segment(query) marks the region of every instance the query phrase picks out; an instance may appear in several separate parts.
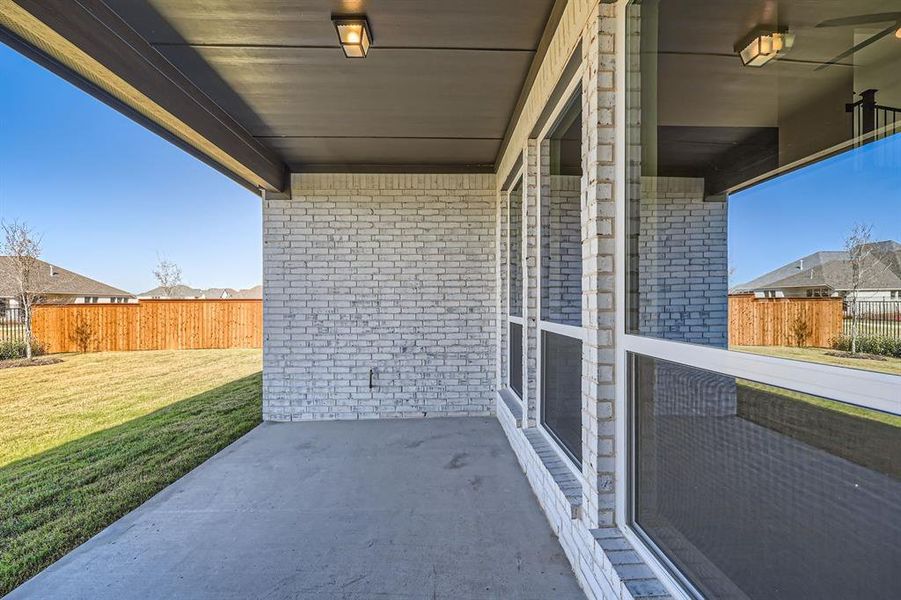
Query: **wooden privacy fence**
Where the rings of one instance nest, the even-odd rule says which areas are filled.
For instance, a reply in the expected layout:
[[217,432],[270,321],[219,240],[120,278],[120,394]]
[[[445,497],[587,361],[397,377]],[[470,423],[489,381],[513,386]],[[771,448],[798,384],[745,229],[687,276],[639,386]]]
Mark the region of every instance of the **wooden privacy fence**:
[[758,299],[750,295],[735,295],[728,298],[729,345],[832,347],[833,339],[842,333],[842,300],[838,298],[812,299],[800,298],[770,299]]
[[33,318],[33,333],[50,353],[79,351],[78,334],[87,334],[87,351],[112,351],[227,348],[262,348],[262,299],[249,300],[145,300],[132,304],[90,304],[44,305],[35,307]]

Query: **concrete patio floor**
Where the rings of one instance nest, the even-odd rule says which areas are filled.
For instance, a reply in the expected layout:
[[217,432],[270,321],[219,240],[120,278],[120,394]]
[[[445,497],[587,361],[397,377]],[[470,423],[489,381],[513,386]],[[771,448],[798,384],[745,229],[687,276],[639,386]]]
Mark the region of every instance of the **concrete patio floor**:
[[563,599],[584,597],[559,545],[539,507],[497,421],[492,418],[447,418],[435,419],[263,424],[14,591],[9,599],[248,598],[508,598]]

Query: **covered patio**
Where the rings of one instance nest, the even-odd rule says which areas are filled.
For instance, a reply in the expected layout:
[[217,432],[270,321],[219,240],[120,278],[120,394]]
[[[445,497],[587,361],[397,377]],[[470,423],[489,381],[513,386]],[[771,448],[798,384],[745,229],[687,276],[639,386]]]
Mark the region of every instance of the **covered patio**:
[[266,599],[360,598],[477,598],[566,599],[583,597],[568,561],[533,496],[497,421],[491,418],[409,420],[288,424],[265,423],[13,592],[8,598],[49,600],[155,598]]
[[[593,598],[616,599],[899,597],[898,547],[884,542],[898,521],[899,378],[894,375],[744,352],[729,344],[732,260],[758,256],[777,220],[786,242],[778,264],[837,243],[836,225],[850,197],[824,181],[889,181],[898,171],[901,112],[901,16],[894,0],[453,0],[300,0],[241,2],[233,0],[0,0],[2,39],[260,195],[263,218],[264,325],[262,426],[15,592],[19,597],[235,597]],[[898,194],[879,191],[879,221],[898,219]],[[795,188],[773,193],[796,174]]]

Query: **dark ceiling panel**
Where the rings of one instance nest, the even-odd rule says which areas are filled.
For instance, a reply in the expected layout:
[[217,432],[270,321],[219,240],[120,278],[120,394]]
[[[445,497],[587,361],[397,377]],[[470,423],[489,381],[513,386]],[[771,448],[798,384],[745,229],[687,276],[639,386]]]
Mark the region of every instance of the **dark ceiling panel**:
[[295,139],[266,139],[266,143],[282,154],[289,166],[296,170],[302,170],[305,164],[356,164],[363,163],[373,165],[427,165],[492,165],[501,140],[440,139],[352,138],[306,138],[301,140]]
[[202,48],[164,47],[163,54],[223,108],[241,122],[256,136],[355,136],[474,138],[501,139],[533,53],[526,52],[438,51],[393,50],[373,48],[365,60],[346,60],[339,49],[227,48]]
[[535,49],[554,0],[153,0],[145,3],[132,0],[106,0],[108,4],[152,43],[268,45],[336,46],[335,32],[329,19],[332,13],[366,13],[370,21],[376,46],[389,46]]
[[[550,15],[559,15],[564,0],[103,0],[160,53],[248,132],[293,165],[328,164],[392,164],[479,165],[493,164]],[[347,60],[340,49],[331,18],[333,14],[366,13],[375,41],[366,60]]]

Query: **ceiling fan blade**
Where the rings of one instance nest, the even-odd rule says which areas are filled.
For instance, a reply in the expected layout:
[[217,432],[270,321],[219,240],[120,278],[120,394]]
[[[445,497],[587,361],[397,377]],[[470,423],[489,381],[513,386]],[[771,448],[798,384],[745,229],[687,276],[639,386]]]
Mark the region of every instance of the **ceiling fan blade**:
[[836,27],[877,23],[892,21],[901,21],[901,12],[893,12],[889,13],[878,13],[826,20],[816,25],[816,27]]
[[818,71],[826,68],[832,65],[879,40],[880,39],[892,33],[896,30],[896,26],[894,23],[893,25],[872,36],[864,41],[854,46],[819,66],[814,71]]

